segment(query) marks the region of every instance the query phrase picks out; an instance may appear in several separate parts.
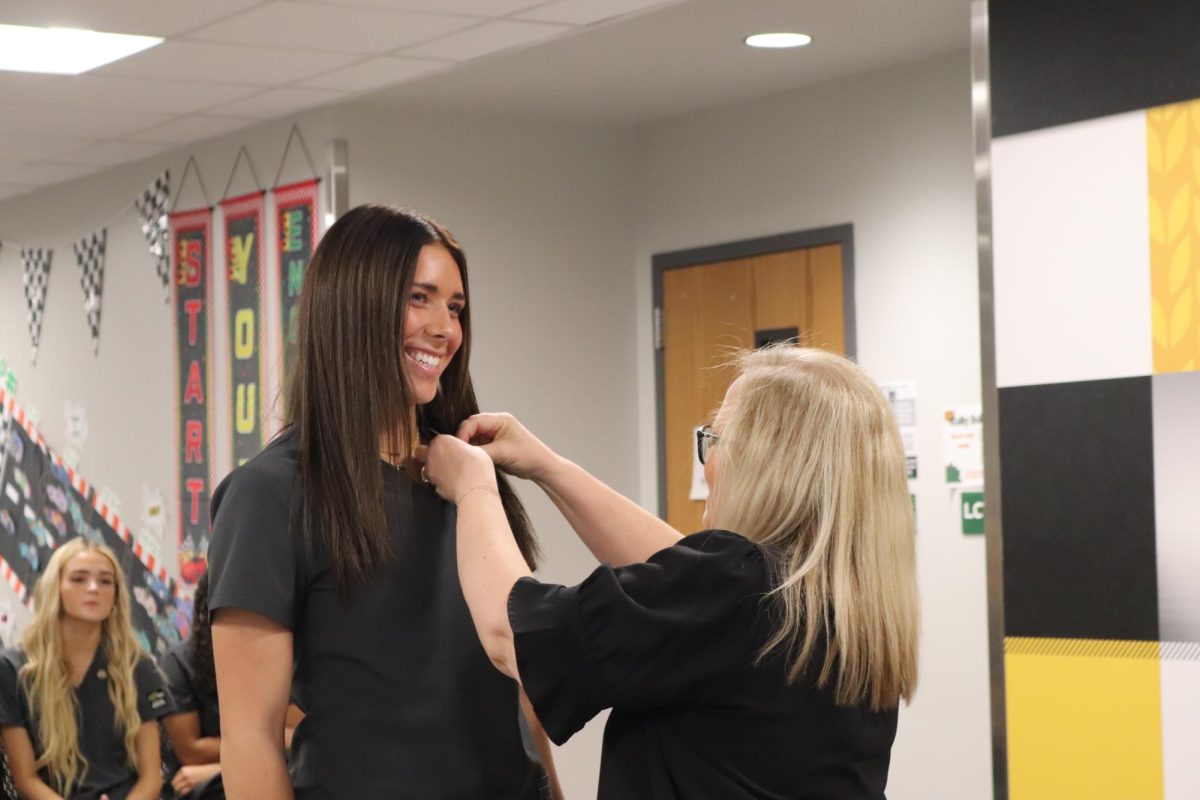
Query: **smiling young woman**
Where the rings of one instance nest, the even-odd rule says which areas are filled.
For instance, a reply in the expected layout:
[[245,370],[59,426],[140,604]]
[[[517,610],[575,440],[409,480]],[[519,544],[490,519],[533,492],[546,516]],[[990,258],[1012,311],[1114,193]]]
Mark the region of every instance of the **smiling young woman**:
[[[467,264],[463,250],[446,228],[419,214],[383,206],[361,206],[346,213],[325,235],[306,271],[300,303],[297,368],[289,380],[286,429],[262,453],[227,477],[214,493],[209,595],[222,730],[221,760],[227,794],[259,800],[297,796],[373,798],[440,797],[530,798],[544,796],[549,749],[535,719],[528,719],[546,766],[526,755],[517,683],[494,672],[474,633],[454,566],[454,510],[405,465],[414,449],[436,432],[451,431],[478,409],[468,370],[471,337]],[[503,507],[525,562],[532,565],[535,551],[531,530],[517,498],[505,482]],[[281,745],[289,697],[306,713],[293,738],[290,766],[285,764]]]

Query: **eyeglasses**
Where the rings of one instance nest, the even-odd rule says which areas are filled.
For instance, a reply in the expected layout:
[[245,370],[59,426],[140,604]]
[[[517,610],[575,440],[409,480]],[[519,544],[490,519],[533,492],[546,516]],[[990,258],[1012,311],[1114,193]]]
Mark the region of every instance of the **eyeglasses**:
[[720,437],[712,432],[712,425],[706,424],[696,430],[696,436],[697,454],[701,465],[706,463],[711,448],[720,441]]

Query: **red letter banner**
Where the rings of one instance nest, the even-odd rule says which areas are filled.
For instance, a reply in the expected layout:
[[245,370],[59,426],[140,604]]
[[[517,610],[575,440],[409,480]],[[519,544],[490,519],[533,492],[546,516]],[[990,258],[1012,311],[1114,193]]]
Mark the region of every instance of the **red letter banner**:
[[209,530],[208,509],[210,495],[209,404],[209,323],[211,307],[211,208],[170,214],[170,220],[177,375],[179,406],[177,433],[179,492],[179,532],[178,546],[181,580],[193,585],[205,572]]
[[225,222],[226,272],[231,360],[230,407],[232,414],[232,452],[234,466],[240,466],[260,451],[263,443],[263,410],[265,394],[263,383],[262,308],[265,274],[262,263],[262,240],[265,196],[261,191],[222,201]]
[[318,179],[313,179],[274,188],[274,195],[276,211],[278,262],[280,272],[281,322],[283,333],[283,374],[285,383],[291,372],[296,352],[298,303],[304,271],[318,240]]

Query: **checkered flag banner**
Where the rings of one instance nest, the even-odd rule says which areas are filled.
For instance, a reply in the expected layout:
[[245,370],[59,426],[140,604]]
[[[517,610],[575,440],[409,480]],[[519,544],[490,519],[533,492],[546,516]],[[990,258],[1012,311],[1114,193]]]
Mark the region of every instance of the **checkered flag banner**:
[[84,297],[84,306],[94,348],[94,354],[98,355],[102,289],[105,260],[106,229],[102,229],[73,244],[74,253],[80,273],[80,283]]
[[27,306],[28,322],[32,345],[32,361],[36,363],[37,354],[45,305],[52,251],[48,249],[36,248],[22,248],[21,253],[23,268],[23,285]]
[[147,242],[150,253],[156,257],[156,269],[164,290],[164,302],[170,303],[170,283],[168,206],[169,198],[169,171],[165,170],[134,202],[140,217],[142,231]]

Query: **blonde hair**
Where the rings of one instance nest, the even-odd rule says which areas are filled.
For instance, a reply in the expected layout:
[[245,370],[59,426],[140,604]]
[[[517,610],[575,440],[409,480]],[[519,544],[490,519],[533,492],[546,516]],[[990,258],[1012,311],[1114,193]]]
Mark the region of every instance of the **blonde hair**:
[[110,561],[114,571],[115,593],[113,610],[102,624],[101,647],[105,651],[108,693],[115,710],[114,728],[123,732],[126,752],[130,767],[136,765],[135,737],[141,723],[133,672],[142,655],[130,621],[130,607],[124,576],[112,549],[81,537],[70,540],[56,550],[36,584],[34,592],[35,607],[33,619],[24,632],[21,642],[27,660],[18,675],[29,699],[42,749],[35,767],[46,768],[56,791],[68,797],[86,772],[88,765],[79,750],[75,695],[65,654],[60,624],[62,613],[61,584],[66,565],[77,555],[87,552],[99,553]]
[[876,712],[911,699],[917,683],[918,608],[913,515],[907,485],[903,449],[891,409],[876,384],[850,360],[818,349],[779,345],[741,355],[735,395],[720,409],[719,476],[710,496],[709,525],[737,532],[782,554],[779,583],[773,592],[779,617],[776,631],[759,655],[780,651],[787,657],[789,679],[796,682],[820,656],[816,685],[822,688],[834,683],[836,704],[847,706],[865,702]]

